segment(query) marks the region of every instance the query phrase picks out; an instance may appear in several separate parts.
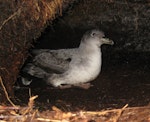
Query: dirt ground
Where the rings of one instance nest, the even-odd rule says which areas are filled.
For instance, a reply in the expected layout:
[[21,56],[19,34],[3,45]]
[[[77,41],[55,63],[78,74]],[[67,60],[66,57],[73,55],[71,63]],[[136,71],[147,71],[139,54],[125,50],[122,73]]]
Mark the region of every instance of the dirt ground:
[[[30,96],[38,95],[38,97],[35,101],[35,108],[37,108],[41,111],[52,110],[53,105],[65,112],[69,112],[86,111],[98,111],[112,109],[121,108],[127,104],[128,104],[128,107],[136,107],[149,106],[150,102],[150,67],[149,63],[150,59],[150,53],[136,53],[116,52],[113,54],[103,54],[103,63],[102,70],[100,74],[96,80],[92,81],[93,87],[86,90],[78,88],[62,89],[58,89],[48,86],[41,81],[34,81],[31,85],[27,87],[21,86],[15,91],[16,97],[22,105],[27,105]],[[150,108],[147,110],[150,112]],[[150,116],[148,112],[149,118]]]
[[93,86],[87,90],[78,88],[62,89],[57,89],[47,85],[42,81],[33,81],[31,85],[27,87],[21,86],[15,93],[17,98],[19,98],[23,103],[27,103],[29,98],[29,88],[32,96],[37,95],[36,104],[43,110],[55,105],[59,108],[64,111],[89,110],[98,110],[123,107],[124,105],[129,104],[129,106],[143,106],[149,104],[150,100],[150,67],[149,62],[150,58],[150,54],[146,53],[123,53],[114,54],[114,58],[112,55],[107,55],[103,56],[103,63],[102,70],[100,74],[96,80],[92,81]]
[[[134,53],[116,52],[113,54],[104,54],[103,59],[103,63],[102,70],[100,74],[96,80],[92,81],[93,87],[86,90],[78,88],[62,89],[58,89],[48,86],[42,81],[34,81],[31,85],[26,87],[21,85],[19,87],[18,84],[15,87],[15,93],[17,102],[15,103],[23,106],[27,106],[28,101],[31,95],[32,96],[38,95],[38,98],[35,100],[34,109],[38,109],[38,111],[42,112],[41,116],[48,118],[55,113],[50,112],[55,111],[58,119],[62,121],[62,113],[64,117],[69,116],[68,122],[73,120],[69,119],[72,115],[79,115],[79,118],[85,122],[102,122],[107,120],[109,122],[113,122],[117,121],[122,122],[126,121],[130,122],[149,122],[150,120],[150,67],[149,63],[150,59],[150,53]],[[129,105],[128,106],[123,113],[124,113],[120,119],[112,119],[116,111],[121,110],[122,114],[122,110],[125,105]],[[113,110],[102,116],[97,113],[85,114],[80,111],[93,111],[95,112],[102,111],[105,110]],[[65,116],[63,112],[67,112]],[[41,121],[47,121],[42,119]],[[80,121],[77,118],[76,121]],[[80,112],[77,114],[75,112]],[[60,114],[61,112],[61,118]]]

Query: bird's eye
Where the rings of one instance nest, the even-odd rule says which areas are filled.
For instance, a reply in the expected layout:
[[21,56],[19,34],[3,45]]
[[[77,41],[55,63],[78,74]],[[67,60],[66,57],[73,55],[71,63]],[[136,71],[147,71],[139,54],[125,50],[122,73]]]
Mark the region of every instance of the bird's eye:
[[90,35],[93,37],[97,34],[94,32]]

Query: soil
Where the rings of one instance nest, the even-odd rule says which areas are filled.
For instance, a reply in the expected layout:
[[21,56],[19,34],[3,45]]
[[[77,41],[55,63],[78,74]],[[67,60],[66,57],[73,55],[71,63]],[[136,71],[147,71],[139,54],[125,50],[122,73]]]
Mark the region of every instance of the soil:
[[27,104],[30,96],[38,95],[38,97],[35,101],[35,108],[38,108],[40,110],[51,110],[53,105],[57,107],[63,111],[67,112],[72,111],[88,110],[93,111],[99,111],[105,109],[110,109],[121,108],[127,104],[131,107],[138,106],[147,106],[150,102],[150,67],[149,63],[150,59],[150,53],[145,53],[117,52],[109,53],[104,51],[103,56],[103,64],[101,72],[97,79],[91,82],[94,86],[86,90],[78,88],[61,89],[57,89],[47,85],[41,80],[37,80],[33,81],[31,85],[26,87],[21,85],[20,86],[16,85],[15,88],[18,88],[15,90],[15,94],[19,101],[19,104],[23,105]]
[[[103,58],[102,68],[101,72],[97,78],[93,81],[91,81],[92,87],[88,89],[83,89],[75,87],[67,89],[62,89],[54,88],[50,86],[46,85],[44,81],[36,79],[28,86],[23,86],[19,80],[14,87],[15,91],[16,100],[15,104],[23,106],[29,106],[28,102],[30,97],[33,96],[38,95],[38,98],[35,99],[34,110],[38,109],[39,113],[35,117],[40,117],[41,121],[51,121],[56,119],[59,122],[65,119],[65,122],[106,122],[118,122],[118,118],[122,122],[142,122],[140,121],[149,122],[150,120],[150,64],[149,65],[150,57],[150,52],[130,52],[123,49],[118,51],[114,50],[114,46],[119,46],[117,43],[113,46],[107,46],[109,45],[102,46]],[[81,34],[74,34],[70,31],[67,31],[70,35],[66,35],[66,31],[61,31],[55,34],[55,32],[50,34],[45,33],[43,37],[41,37],[42,42],[38,43],[37,44],[36,48],[49,48],[51,49],[71,47],[76,47],[79,43],[75,41],[80,39],[81,35],[83,34],[78,31],[75,31]],[[128,104],[128,106],[125,110],[121,109]],[[53,43],[48,40],[55,40],[55,43]],[[87,115],[88,111],[93,111],[89,114]],[[59,42],[60,39],[63,39],[64,41]],[[33,116],[36,112],[31,112]],[[30,120],[34,117],[29,116]],[[85,110],[86,114],[81,112]],[[103,110],[106,110],[104,115]],[[49,120],[42,120],[46,118]],[[100,111],[101,113],[96,113]],[[77,35],[77,37],[73,36]],[[119,114],[117,114],[119,110]]]

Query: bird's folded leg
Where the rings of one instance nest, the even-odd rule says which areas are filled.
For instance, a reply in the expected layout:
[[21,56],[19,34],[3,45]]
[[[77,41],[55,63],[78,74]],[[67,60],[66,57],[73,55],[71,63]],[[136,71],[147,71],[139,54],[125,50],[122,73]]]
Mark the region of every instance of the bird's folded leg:
[[92,84],[88,83],[78,83],[80,84],[75,84],[71,85],[71,84],[60,85],[56,88],[62,89],[66,89],[70,88],[77,87],[84,89],[88,89],[93,86]]
[[64,89],[71,88],[73,86],[68,84],[66,85],[61,85],[57,88]]
[[88,89],[93,86],[92,84],[88,83],[79,83],[81,84],[76,84],[73,86],[79,87],[83,89]]

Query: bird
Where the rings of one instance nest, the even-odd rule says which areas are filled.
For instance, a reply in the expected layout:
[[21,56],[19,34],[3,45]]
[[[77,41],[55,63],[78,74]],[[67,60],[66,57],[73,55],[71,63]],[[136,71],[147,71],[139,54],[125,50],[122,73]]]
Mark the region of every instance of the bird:
[[104,32],[98,29],[93,29],[86,32],[85,33],[81,39],[79,47],[75,48],[65,49],[58,49],[54,50],[46,49],[35,49],[31,52],[34,56],[32,62],[28,63],[23,69],[23,71],[32,76],[43,79],[47,84],[57,88],[63,88],[61,89],[70,88],[74,86],[79,87],[86,89],[90,88],[92,86],[90,82],[97,78],[99,74],[101,71],[102,62],[102,58],[101,45],[106,44],[113,45],[114,43],[113,41],[108,38],[105,38]]

